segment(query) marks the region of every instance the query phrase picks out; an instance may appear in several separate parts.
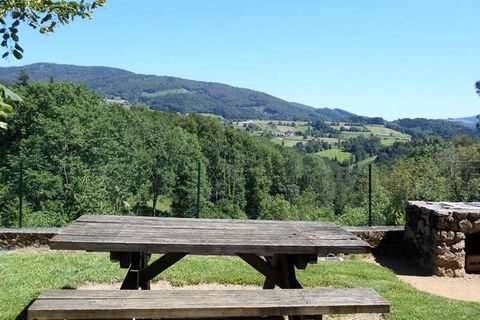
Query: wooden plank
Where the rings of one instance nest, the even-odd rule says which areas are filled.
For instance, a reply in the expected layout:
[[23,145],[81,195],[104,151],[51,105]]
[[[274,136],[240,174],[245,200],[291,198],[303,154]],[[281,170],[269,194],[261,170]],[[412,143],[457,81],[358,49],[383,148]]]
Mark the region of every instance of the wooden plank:
[[303,221],[289,221],[267,220],[230,219],[208,219],[186,218],[151,217],[137,216],[98,215],[84,215],[77,219],[77,221],[82,222],[99,222],[128,223],[143,223],[147,224],[156,223],[180,223],[183,225],[190,223],[193,225],[200,223],[214,223],[230,225],[235,224],[241,225],[244,224],[252,224],[256,225],[260,224],[265,225],[290,225],[293,223],[297,225],[313,225],[339,228],[336,224],[331,222]]
[[191,219],[119,216],[82,216],[75,222],[53,238],[50,243],[52,249],[79,250],[111,252],[143,252],[152,253],[185,252],[192,254],[218,254],[233,255],[237,253],[251,253],[259,255],[290,254],[310,254],[325,255],[329,253],[360,253],[369,251],[369,245],[357,237],[332,223],[296,221],[228,220],[214,219]]
[[187,255],[187,253],[172,252],[165,254],[159,258],[154,262],[147,267],[146,269],[142,270],[140,280],[142,282],[148,282],[161,273],[173,265]]
[[60,290],[45,291],[28,309],[28,320],[57,319],[94,319],[151,318],[157,317],[168,318],[235,317],[240,316],[315,315],[337,313],[384,313],[389,312],[389,304],[372,289],[365,288],[347,289],[318,288],[314,289],[266,290],[178,290],[144,291]]
[[274,287],[278,283],[281,287],[281,273],[275,267],[271,265],[266,261],[254,254],[246,254],[238,253],[238,256],[247,263],[266,277],[266,282],[269,285],[264,286],[264,289],[269,289]]
[[51,249],[72,250],[79,250],[103,252],[119,251],[132,252],[162,253],[175,252],[187,252],[195,255],[235,255],[238,253],[252,253],[263,256],[271,256],[277,254],[315,254],[324,256],[330,253],[336,254],[363,253],[369,252],[368,248],[354,241],[341,241],[331,240],[313,245],[307,245],[302,243],[297,245],[266,242],[255,242],[252,244],[221,242],[211,242],[183,243],[174,241],[159,243],[145,243],[134,238],[128,239],[128,241],[119,241],[104,239],[98,239],[94,242],[89,238],[82,238],[75,237],[71,238],[64,238],[58,239],[50,244]]

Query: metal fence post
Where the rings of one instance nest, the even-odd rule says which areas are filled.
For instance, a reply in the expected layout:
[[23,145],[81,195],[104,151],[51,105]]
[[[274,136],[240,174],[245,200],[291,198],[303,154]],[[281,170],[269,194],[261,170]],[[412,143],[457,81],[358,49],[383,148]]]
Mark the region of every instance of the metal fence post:
[[22,228],[23,220],[23,161],[20,162],[19,182],[19,228]]
[[199,159],[198,163],[198,167],[197,184],[197,189],[196,214],[197,218],[200,218],[200,192],[201,170],[201,162]]
[[368,224],[371,228],[372,224],[372,163],[370,163],[369,166],[369,193],[368,212]]

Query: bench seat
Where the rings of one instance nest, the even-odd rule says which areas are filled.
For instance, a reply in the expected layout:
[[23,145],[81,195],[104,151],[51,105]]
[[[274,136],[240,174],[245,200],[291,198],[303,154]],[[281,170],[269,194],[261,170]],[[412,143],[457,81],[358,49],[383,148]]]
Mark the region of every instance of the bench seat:
[[197,318],[230,317],[276,316],[285,315],[314,315],[352,313],[384,313],[389,312],[390,304],[372,289],[366,288],[339,289],[334,288],[317,288],[313,289],[253,290],[111,290],[48,290],[41,294],[28,310],[28,319],[119,319],[134,318],[138,319],[147,318]]

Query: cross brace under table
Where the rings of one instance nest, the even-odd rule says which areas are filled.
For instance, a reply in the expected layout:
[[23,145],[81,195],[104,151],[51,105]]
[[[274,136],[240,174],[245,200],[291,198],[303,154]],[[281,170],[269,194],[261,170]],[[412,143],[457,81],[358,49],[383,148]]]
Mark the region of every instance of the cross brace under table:
[[[263,289],[273,289],[277,286],[283,289],[301,289],[302,287],[296,278],[295,267],[302,270],[306,268],[308,264],[317,262],[317,255],[299,254],[279,254],[263,258],[255,254],[247,253],[237,253],[238,256],[259,272],[265,276]],[[143,252],[110,252],[110,260],[119,262],[121,268],[127,268],[129,269],[120,289],[131,290],[149,290],[151,280],[169,268],[188,254],[183,252],[176,252],[166,253],[153,262],[149,264],[150,254]],[[302,317],[291,317],[294,319],[299,319]],[[321,319],[320,315],[315,319]]]

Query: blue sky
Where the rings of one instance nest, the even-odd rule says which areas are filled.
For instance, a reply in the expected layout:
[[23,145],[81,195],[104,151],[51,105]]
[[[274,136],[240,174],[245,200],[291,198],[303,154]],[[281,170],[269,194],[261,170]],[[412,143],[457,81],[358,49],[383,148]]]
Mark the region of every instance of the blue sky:
[[382,0],[377,1],[343,0],[138,0],[132,1],[108,0],[106,7],[98,10],[91,21],[78,20],[69,25],[59,27],[55,33],[45,36],[23,27],[20,34],[26,57],[19,62],[14,60],[0,61],[0,66],[10,66],[41,62],[110,66],[122,68],[139,73],[176,76],[195,80],[212,81],[263,91],[281,98],[318,107],[337,107],[366,116],[382,116],[390,120],[402,117],[419,117],[438,118],[470,116],[480,113],[480,98],[475,93],[473,86],[475,81],[480,79],[480,5],[478,1]]

